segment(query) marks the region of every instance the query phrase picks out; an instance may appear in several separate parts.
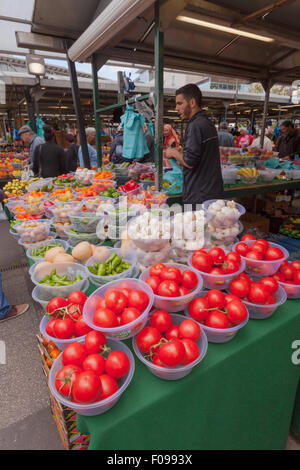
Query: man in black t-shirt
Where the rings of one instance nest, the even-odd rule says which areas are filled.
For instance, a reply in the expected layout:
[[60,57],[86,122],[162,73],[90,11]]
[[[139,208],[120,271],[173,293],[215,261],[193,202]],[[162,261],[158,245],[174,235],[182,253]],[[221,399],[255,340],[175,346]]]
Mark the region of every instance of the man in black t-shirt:
[[183,204],[191,204],[195,206],[204,202],[205,200],[223,198],[223,183],[221,169],[218,138],[217,132],[215,126],[208,118],[205,112],[201,110],[202,94],[199,88],[194,84],[189,84],[176,91],[176,110],[180,116],[181,120],[189,121],[185,134],[184,143],[184,148],[174,149],[167,149],[165,155],[168,158],[175,158],[183,167],[183,173],[184,177],[182,199]]

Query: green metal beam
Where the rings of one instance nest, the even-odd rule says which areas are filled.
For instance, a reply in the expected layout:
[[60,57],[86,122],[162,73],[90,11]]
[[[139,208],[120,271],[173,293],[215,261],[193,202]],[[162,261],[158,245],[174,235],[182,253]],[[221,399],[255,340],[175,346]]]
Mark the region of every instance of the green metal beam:
[[99,89],[98,78],[97,61],[96,54],[92,54],[92,64],[93,86],[93,97],[94,109],[95,119],[96,141],[97,155],[98,167],[101,168],[102,166],[102,148],[101,125],[101,121],[100,114],[96,112],[99,106]]
[[160,2],[157,0],[155,4],[155,82],[155,165],[156,169],[155,178],[155,187],[157,191],[160,191],[162,187],[163,175],[163,127],[164,105],[163,93],[164,83],[164,34],[161,29],[160,20]]
[[99,114],[107,111],[116,109],[127,105],[128,104],[133,104],[137,101],[144,101],[148,99],[149,99],[149,94],[145,94],[147,95],[138,96],[140,97],[130,98],[129,100],[112,105],[108,106],[104,108],[96,109],[95,113]]

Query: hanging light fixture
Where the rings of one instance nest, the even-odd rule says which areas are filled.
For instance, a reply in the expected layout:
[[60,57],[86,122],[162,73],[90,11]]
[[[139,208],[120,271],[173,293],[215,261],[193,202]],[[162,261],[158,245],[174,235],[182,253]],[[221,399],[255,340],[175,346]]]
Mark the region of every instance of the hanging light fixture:
[[44,57],[40,55],[32,54],[28,54],[26,57],[27,68],[30,75],[31,74],[40,77],[40,76],[44,76],[46,72]]

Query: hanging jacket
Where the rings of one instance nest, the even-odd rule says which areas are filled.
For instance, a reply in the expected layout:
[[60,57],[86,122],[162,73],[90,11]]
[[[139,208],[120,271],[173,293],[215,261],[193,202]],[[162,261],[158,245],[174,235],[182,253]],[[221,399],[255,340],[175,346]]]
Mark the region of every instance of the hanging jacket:
[[135,113],[133,106],[127,106],[125,114],[121,118],[121,124],[124,131],[123,152],[123,157],[130,159],[139,159],[143,158],[145,154],[149,154],[149,150],[147,146],[146,138],[143,130],[143,126],[145,122],[145,118],[139,114]]

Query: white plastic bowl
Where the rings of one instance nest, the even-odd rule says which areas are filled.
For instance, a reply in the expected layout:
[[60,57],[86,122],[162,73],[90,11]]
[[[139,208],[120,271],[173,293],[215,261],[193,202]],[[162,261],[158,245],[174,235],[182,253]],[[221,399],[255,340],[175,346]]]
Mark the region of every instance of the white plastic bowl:
[[147,268],[152,266],[153,265],[159,263],[165,263],[165,262],[169,261],[171,254],[171,248],[169,244],[168,244],[161,250],[157,252],[146,252],[134,246],[133,242],[130,242],[129,249],[133,251],[137,256],[138,262],[143,266]]
[[[45,257],[38,257],[32,256],[32,251],[37,248],[42,246],[46,246],[51,244],[53,243],[45,242],[41,242],[41,243],[36,245],[36,246],[28,248],[26,254],[26,256],[36,262],[40,262],[44,261]],[[55,243],[60,244],[56,246],[59,247],[63,247],[65,250],[66,252],[69,248],[69,246],[67,242],[62,240],[55,240]]]
[[[32,243],[42,241],[48,237],[50,229],[50,222],[47,220],[39,220],[37,221],[25,221],[19,224],[15,224],[15,229],[23,242],[28,243]],[[33,227],[29,227],[30,224]]]
[[[208,200],[203,203],[203,209],[209,214],[211,218],[210,223],[214,225],[215,227],[226,228],[230,227],[236,223],[243,214],[245,214],[246,210],[243,206],[235,202],[237,208],[239,212],[239,215],[235,216],[225,216],[222,214],[218,215],[217,216],[215,212],[209,211],[209,206],[213,203],[217,201],[217,199],[212,199],[214,200]],[[229,201],[227,200],[224,200],[226,207]]]
[[265,319],[270,317],[277,309],[281,305],[287,300],[287,295],[284,288],[281,286],[279,286],[276,295],[276,303],[269,305],[261,305],[252,303],[244,300],[242,301],[248,309],[249,313],[249,317],[252,319]]
[[[183,366],[179,366],[171,368],[158,366],[152,363],[147,359],[146,359],[137,346],[136,337],[133,338],[132,343],[133,348],[135,353],[139,360],[145,364],[150,372],[156,376],[162,379],[167,380],[179,380],[184,377],[191,373],[192,369],[196,366],[203,360],[205,356],[207,351],[208,343],[205,331],[201,324],[201,333],[200,337],[196,342],[199,348],[200,353],[198,358],[191,363]],[[176,325],[180,325],[186,318],[182,315],[175,314],[171,314],[172,319],[172,323]]]
[[72,246],[76,246],[79,242],[86,241],[90,243],[91,244],[98,244],[100,241],[96,233],[81,233],[77,234],[70,232],[70,227],[65,228],[65,234],[68,239],[69,239]]
[[[163,310],[170,312],[179,312],[185,309],[186,306],[198,295],[201,290],[203,286],[203,280],[200,274],[195,268],[180,264],[174,263],[166,263],[165,266],[168,267],[174,267],[178,268],[182,272],[188,270],[192,270],[196,275],[198,279],[198,283],[195,289],[188,294],[184,296],[178,297],[166,297],[154,295],[154,301],[153,306],[158,309]],[[140,277],[141,280],[146,281],[150,276],[150,272],[149,274],[151,268],[147,268],[147,269],[143,271]]]
[[104,262],[114,253],[117,253],[118,256],[121,257],[124,262],[128,261],[132,266],[125,271],[117,275],[105,276],[100,276],[92,274],[89,270],[87,266],[94,266],[98,262],[97,257],[93,256],[89,258],[85,264],[86,268],[87,274],[91,281],[95,286],[99,286],[124,278],[130,278],[133,272],[137,262],[137,257],[135,253],[128,250],[112,248],[109,249],[109,253]]
[[[21,238],[18,240],[18,244],[24,247],[24,249],[29,249],[27,248],[33,247],[40,246],[38,245],[42,242],[30,243],[27,243],[22,241]],[[55,240],[54,236],[51,236],[54,234],[50,234],[43,242],[48,243],[53,243]]]
[[128,356],[130,363],[130,368],[128,374],[120,379],[118,382],[118,389],[116,393],[109,397],[103,400],[89,404],[80,404],[70,401],[56,390],[55,383],[55,378],[58,372],[63,366],[61,359],[62,354],[54,361],[50,371],[49,380],[48,382],[51,393],[60,403],[74,410],[77,414],[85,416],[94,416],[102,414],[110,409],[115,405],[130,383],[134,373],[135,367],[135,363],[133,355],[128,347],[124,344],[118,341],[115,341],[108,339],[106,344],[114,351],[118,350],[123,352]]
[[286,282],[282,282],[278,281],[278,284],[283,288],[287,295],[287,298],[290,299],[296,299],[300,298],[300,285],[290,284],[289,284]]
[[246,266],[245,262],[242,258],[239,270],[234,273],[222,275],[209,274],[204,272],[199,271],[194,268],[192,264],[192,255],[189,256],[188,263],[188,267],[192,268],[202,276],[203,282],[203,287],[209,290],[213,289],[224,290],[228,290],[231,283],[238,275],[244,271]]
[[96,231],[97,226],[99,222],[103,217],[104,216],[97,215],[93,212],[81,212],[79,213],[71,213],[69,217],[70,217],[71,223],[74,229],[75,230],[79,232],[90,233],[95,233]]
[[[152,307],[154,299],[154,295],[152,289],[146,283],[139,279],[124,278],[120,280],[114,281],[99,288],[89,297],[84,306],[83,313],[84,320],[89,326],[95,330],[100,331],[109,338],[120,340],[128,339],[137,334],[145,325],[147,321],[149,313]],[[149,303],[146,309],[143,311],[141,316],[134,321],[122,326],[111,328],[102,328],[93,324],[93,318],[96,311],[96,305],[94,297],[104,298],[106,290],[114,288],[121,288],[126,286],[126,288],[142,290],[147,293],[149,299]]]
[[[289,257],[289,253],[283,246],[273,243],[269,242],[270,247],[275,247],[280,248],[285,255],[280,259],[275,261],[255,260],[249,259],[241,255],[242,260],[244,261],[246,265],[245,272],[256,278],[266,277],[271,276],[276,273],[280,266],[283,261]],[[251,248],[255,241],[254,240],[243,241],[247,246]],[[237,243],[233,247],[233,251],[235,251]]]
[[[248,322],[250,317],[248,309],[246,305],[247,311],[247,317],[245,321],[233,327],[224,329],[212,328],[205,325],[199,322],[192,317],[189,313],[189,309],[187,307],[185,310],[185,315],[200,325],[201,328],[205,331],[207,338],[208,342],[217,343],[224,343],[230,341],[235,337],[239,330],[245,326]],[[207,291],[202,291],[198,297],[204,297],[207,293]]]
[[[67,298],[71,292],[81,290],[88,278],[85,266],[77,263],[61,262],[63,263],[53,263],[46,265],[37,268],[32,275],[32,282],[40,288],[40,292],[51,295],[54,297],[58,296]],[[45,284],[40,284],[39,281],[43,279],[45,276],[50,274],[53,269],[57,269],[56,270],[57,275],[61,276],[67,274],[70,279],[74,279],[76,274],[81,274],[82,280],[72,284],[65,286],[49,286]]]
[[233,243],[233,241],[239,234],[243,232],[244,228],[243,224],[240,222],[238,222],[239,228],[238,226],[238,231],[232,235],[224,235],[226,234],[222,233],[213,232],[208,226],[207,230],[210,236],[211,240],[212,243],[216,242],[220,244],[221,243],[228,244]]
[[83,343],[86,335],[70,339],[61,339],[53,337],[47,334],[46,329],[47,324],[51,320],[45,315],[44,315],[41,320],[39,328],[40,328],[40,332],[43,337],[45,337],[51,341],[62,351],[69,345],[75,342],[78,342]]
[[[45,293],[41,293],[39,287],[37,286],[33,289],[32,294],[32,296],[33,300],[40,304],[43,309],[45,310],[48,303],[53,297],[53,295],[45,295]],[[86,292],[89,288],[89,281],[87,280],[85,284],[81,289],[82,292]],[[36,264],[32,265],[29,271],[31,277],[35,267],[38,263],[34,263]]]

